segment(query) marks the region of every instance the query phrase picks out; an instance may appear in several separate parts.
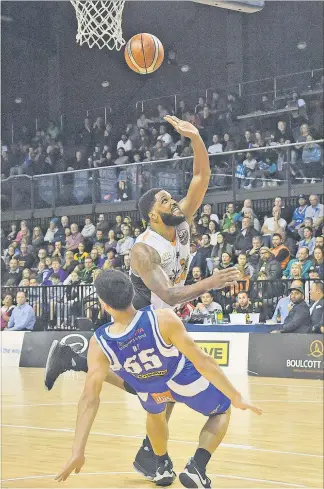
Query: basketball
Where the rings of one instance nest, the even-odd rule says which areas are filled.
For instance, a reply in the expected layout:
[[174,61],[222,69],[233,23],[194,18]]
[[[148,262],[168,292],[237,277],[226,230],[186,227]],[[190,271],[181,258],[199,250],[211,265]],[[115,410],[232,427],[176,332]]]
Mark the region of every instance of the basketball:
[[140,33],[132,37],[127,43],[125,49],[125,60],[130,69],[139,74],[147,74],[152,73],[160,67],[164,58],[164,49],[160,40],[154,35],[147,33]]

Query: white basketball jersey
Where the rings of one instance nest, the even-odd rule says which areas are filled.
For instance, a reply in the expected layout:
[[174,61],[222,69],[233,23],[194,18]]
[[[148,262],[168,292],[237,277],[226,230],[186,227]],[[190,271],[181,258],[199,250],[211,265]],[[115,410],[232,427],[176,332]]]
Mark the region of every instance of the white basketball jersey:
[[[170,285],[176,287],[183,286],[186,279],[189,267],[190,245],[190,231],[189,224],[185,221],[176,227],[176,236],[175,241],[171,242],[149,228],[136,239],[136,243],[142,243],[153,248],[159,254],[161,261],[161,267],[168,278]],[[147,297],[150,292],[150,303],[157,308],[169,308],[173,307],[164,302],[155,294],[147,288],[140,278],[133,271],[131,275],[136,294]]]

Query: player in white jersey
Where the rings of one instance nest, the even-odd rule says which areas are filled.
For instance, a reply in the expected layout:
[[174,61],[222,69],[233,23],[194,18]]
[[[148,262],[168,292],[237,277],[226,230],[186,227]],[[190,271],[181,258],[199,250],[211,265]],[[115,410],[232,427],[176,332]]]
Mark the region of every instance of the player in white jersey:
[[171,400],[186,404],[189,408],[208,417],[199,436],[199,444],[193,456],[179,476],[181,484],[188,488],[211,488],[211,482],[206,474],[206,467],[212,455],[225,436],[230,418],[230,406],[244,410],[250,409],[257,414],[261,414],[262,410],[246,401],[231,383],[213,358],[202,351],[188,334],[180,320],[172,310],[165,309],[155,310],[152,305],[137,311],[132,304],[134,289],[128,276],[118,271],[111,270],[100,273],[95,282],[95,287],[101,304],[112,317],[114,321],[97,329],[94,336],[91,340],[88,355],[89,368],[83,393],[79,403],[75,437],[71,458],[57,477],[58,481],[65,480],[73,470],[79,472],[85,461],[84,454],[88,436],[99,406],[101,389],[107,373],[111,369],[134,388],[143,407],[147,413],[147,430],[156,458],[156,464],[153,482],[159,486],[169,486],[175,479],[176,475],[167,450],[168,430],[165,414],[167,402]]
[[[236,281],[238,277],[238,270],[233,268],[221,271],[201,281],[191,285],[184,285],[189,267],[189,256],[190,238],[189,227],[194,215],[201,205],[208,187],[210,176],[210,169],[208,153],[196,127],[173,116],[168,116],[164,119],[171,124],[182,136],[190,138],[194,154],[193,177],[186,196],[180,203],[176,202],[168,192],[162,189],[151,189],[142,196],[139,202],[139,207],[142,217],[148,224],[148,228],[137,240],[131,252],[131,277],[135,291],[133,304],[136,309],[140,309],[152,303],[160,307],[174,307],[178,304],[194,299],[210,289],[222,288]],[[87,359],[77,354],[69,347],[54,341],[49,352],[45,374],[45,385],[50,390],[59,375],[68,370],[82,371],[87,372]],[[155,465],[150,444],[147,438],[136,457],[134,465],[145,477],[152,477],[152,469]],[[110,371],[106,381],[125,390],[134,394],[133,390],[117,376]],[[171,404],[167,416],[169,417],[172,409]]]

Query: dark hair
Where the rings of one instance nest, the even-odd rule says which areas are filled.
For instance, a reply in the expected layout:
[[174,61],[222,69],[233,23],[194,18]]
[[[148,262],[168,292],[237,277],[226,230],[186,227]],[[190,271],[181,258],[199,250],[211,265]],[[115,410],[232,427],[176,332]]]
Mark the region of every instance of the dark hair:
[[60,280],[60,278],[59,274],[55,273],[51,275],[50,278],[50,279],[54,279],[52,278]]
[[[277,233],[275,233],[271,236],[273,237],[278,236],[281,240],[282,238],[281,234]],[[257,237],[256,235],[255,237]]]
[[307,226],[305,226],[304,229],[305,231],[306,229],[309,230],[312,234],[313,231],[311,227]]
[[115,270],[103,270],[95,280],[94,285],[99,298],[108,306],[115,310],[126,310],[132,303],[134,295],[134,291],[132,283],[129,277],[123,272]]
[[148,191],[140,198],[139,203],[139,208],[142,219],[144,219],[147,223],[149,220],[149,213],[150,213],[155,202],[155,197],[159,192],[163,190],[162,188],[153,188]]
[[321,280],[315,280],[311,282],[314,283],[315,283],[318,290],[319,288],[323,294],[324,292],[324,282]]
[[242,291],[239,291],[238,295],[242,294],[246,294],[248,298],[248,292],[244,290],[240,290]]

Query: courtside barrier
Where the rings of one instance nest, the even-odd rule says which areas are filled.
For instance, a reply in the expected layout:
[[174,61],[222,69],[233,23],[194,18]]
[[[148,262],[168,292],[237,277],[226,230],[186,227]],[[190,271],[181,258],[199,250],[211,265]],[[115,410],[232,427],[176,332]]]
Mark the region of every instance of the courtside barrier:
[[257,375],[263,377],[323,379],[324,353],[323,335],[308,334],[298,334],[288,333],[286,334],[271,334],[267,335],[249,334],[248,361],[248,367],[249,373],[253,372]]
[[[12,366],[17,367],[20,365],[20,361],[24,337],[26,332],[14,332],[4,331],[0,333],[1,347],[1,366]],[[26,333],[29,334],[34,334],[32,333]]]

